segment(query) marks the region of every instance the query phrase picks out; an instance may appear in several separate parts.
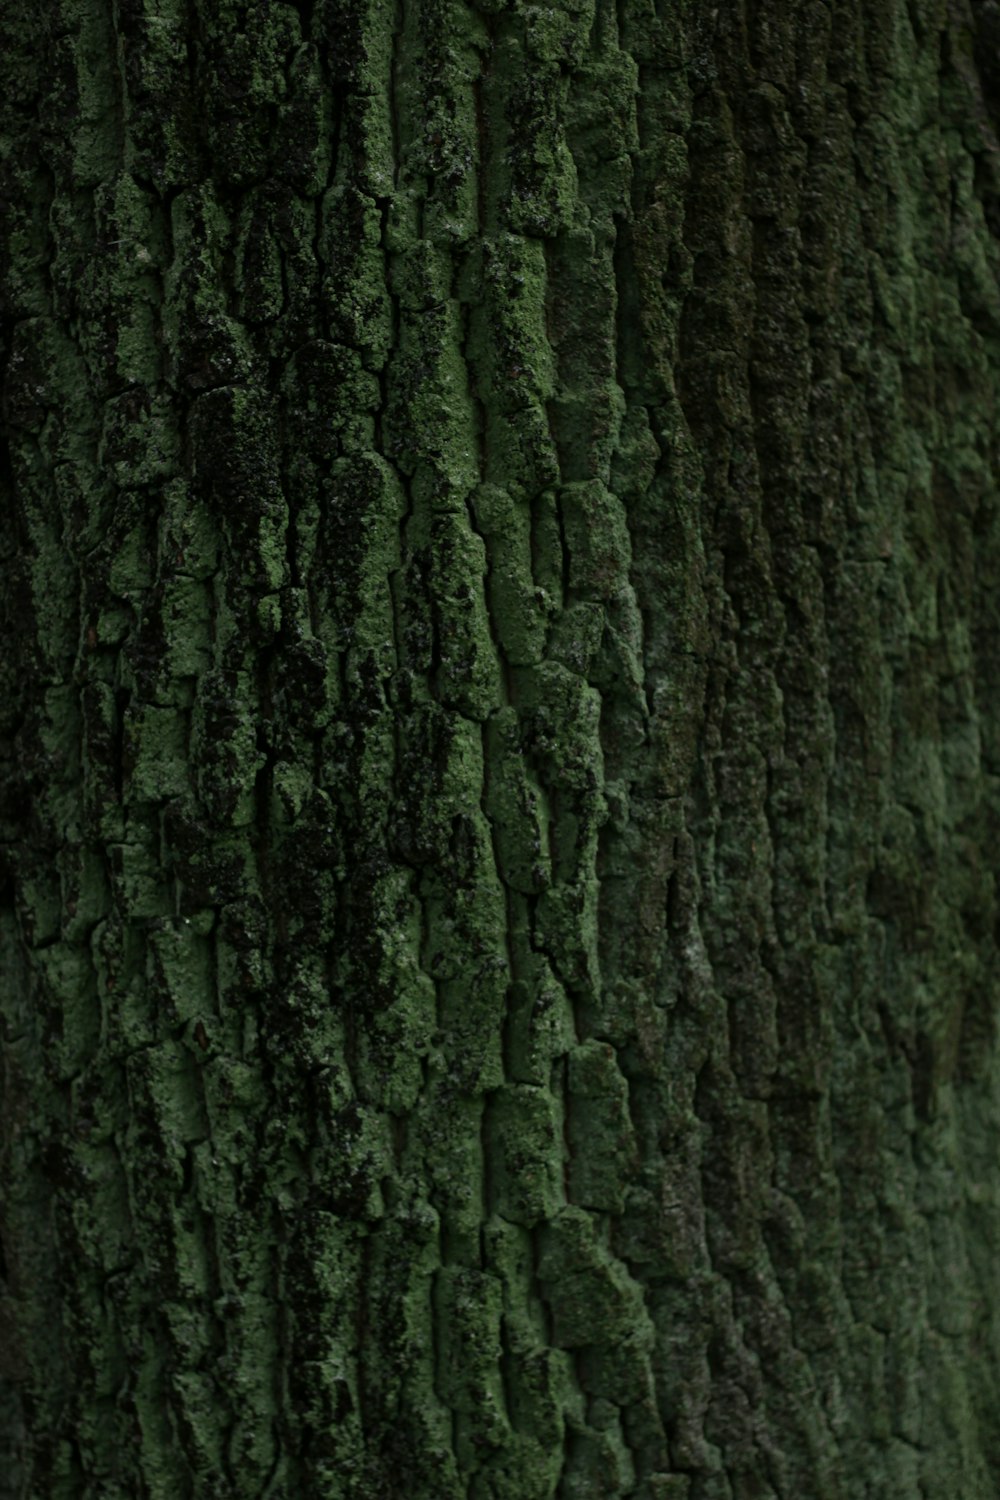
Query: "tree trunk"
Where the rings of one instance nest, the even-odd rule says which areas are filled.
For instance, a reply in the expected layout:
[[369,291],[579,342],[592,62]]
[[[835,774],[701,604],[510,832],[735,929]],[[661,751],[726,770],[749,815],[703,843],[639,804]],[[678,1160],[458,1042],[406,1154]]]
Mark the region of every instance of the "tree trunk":
[[6,0],[0,7],[3,263],[2,755],[0,1493],[4,1500],[620,1500],[968,1500],[1000,1491],[1000,1081],[995,863],[1000,829],[1000,4],[989,0],[589,0]]

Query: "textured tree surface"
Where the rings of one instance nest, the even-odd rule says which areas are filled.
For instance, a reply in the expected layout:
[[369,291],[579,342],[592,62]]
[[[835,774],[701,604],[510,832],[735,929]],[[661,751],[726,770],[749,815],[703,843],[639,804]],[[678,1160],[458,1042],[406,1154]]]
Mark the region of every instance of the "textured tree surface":
[[993,0],[242,0],[1,0],[0,199],[3,208],[2,747],[0,1494],[4,1500],[935,1500],[1000,1494],[1000,1080],[995,856],[1000,836],[1000,6]]

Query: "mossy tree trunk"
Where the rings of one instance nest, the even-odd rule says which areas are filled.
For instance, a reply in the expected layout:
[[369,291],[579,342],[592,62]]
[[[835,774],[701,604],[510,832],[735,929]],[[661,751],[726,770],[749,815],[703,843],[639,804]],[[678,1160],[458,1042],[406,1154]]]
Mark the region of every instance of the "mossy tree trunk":
[[0,1494],[6,1500],[555,1500],[974,1500],[1000,1488],[1000,1083],[995,871],[1000,832],[1000,5],[988,0],[347,0],[5,0],[0,9],[3,278],[2,752]]

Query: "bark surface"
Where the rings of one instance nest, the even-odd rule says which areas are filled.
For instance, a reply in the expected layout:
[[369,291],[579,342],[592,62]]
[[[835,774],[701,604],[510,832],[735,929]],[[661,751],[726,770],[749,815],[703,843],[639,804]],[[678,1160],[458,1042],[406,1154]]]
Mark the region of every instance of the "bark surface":
[[991,1496],[1000,1490],[1000,1155],[996,855],[1000,832],[1000,6],[993,0],[296,0],[5,0],[0,6],[0,201],[3,207],[2,715],[0,1493],[4,1500],[907,1500]]

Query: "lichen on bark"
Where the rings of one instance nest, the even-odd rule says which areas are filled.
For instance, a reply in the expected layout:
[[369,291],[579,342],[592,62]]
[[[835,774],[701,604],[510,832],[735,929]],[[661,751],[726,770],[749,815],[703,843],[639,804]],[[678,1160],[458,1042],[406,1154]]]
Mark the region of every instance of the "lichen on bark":
[[998,1475],[996,900],[1000,534],[997,511],[1000,224],[1000,79],[993,0],[749,0],[740,4],[499,0],[13,0],[0,9],[3,433],[0,881],[0,1498],[310,1497],[341,1500],[744,1500],[992,1494]]

